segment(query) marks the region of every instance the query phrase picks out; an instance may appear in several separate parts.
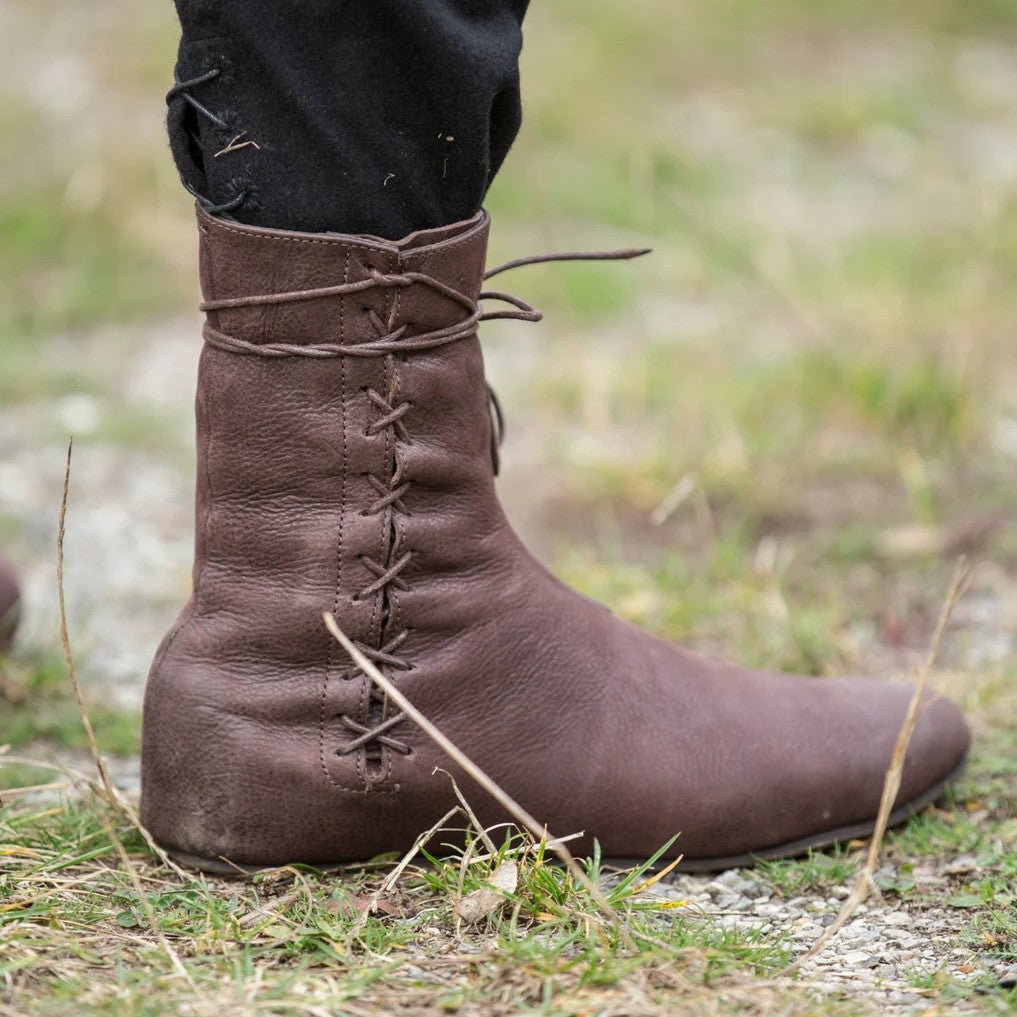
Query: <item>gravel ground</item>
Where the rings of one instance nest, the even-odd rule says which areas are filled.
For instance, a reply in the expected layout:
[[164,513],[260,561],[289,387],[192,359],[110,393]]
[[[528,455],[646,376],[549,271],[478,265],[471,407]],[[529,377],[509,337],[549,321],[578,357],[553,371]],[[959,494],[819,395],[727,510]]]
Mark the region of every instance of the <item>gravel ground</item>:
[[25,602],[21,645],[27,653],[52,654],[57,646],[56,535],[68,437],[76,439],[65,547],[65,589],[71,633],[83,680],[92,695],[129,708],[139,706],[149,661],[159,640],[187,595],[192,544],[192,477],[187,453],[163,455],[106,436],[123,415],[145,410],[147,429],[165,428],[146,436],[146,442],[180,450],[191,435],[190,406],[200,340],[192,322],[170,322],[132,335],[128,346],[119,332],[99,332],[79,340],[54,340],[48,357],[70,356],[88,367],[86,391],[6,407],[0,418],[0,488],[4,493],[2,513],[15,536],[8,550],[22,570]]
[[[961,981],[982,979],[988,971],[1002,984],[1014,984],[1017,968],[987,966],[983,955],[972,945],[963,944],[968,923],[962,910],[903,905],[895,896],[871,897],[818,955],[802,965],[800,976],[805,990],[819,997],[842,996],[877,1004],[882,1011],[899,1013],[922,1012],[930,1005],[918,983],[941,972]],[[766,937],[781,935],[787,938],[796,956],[810,948],[833,922],[850,892],[850,883],[789,898],[774,896],[768,883],[754,878],[752,871],[730,870],[714,877],[678,876],[661,892],[670,897],[687,899],[693,911],[727,929],[759,929]],[[951,877],[971,869],[974,860],[959,859],[939,865],[917,865],[907,876],[915,880],[917,891],[944,891]],[[877,871],[876,882],[897,880],[900,874],[894,866],[887,866]],[[964,1003],[956,1002],[957,1012],[963,1011]]]

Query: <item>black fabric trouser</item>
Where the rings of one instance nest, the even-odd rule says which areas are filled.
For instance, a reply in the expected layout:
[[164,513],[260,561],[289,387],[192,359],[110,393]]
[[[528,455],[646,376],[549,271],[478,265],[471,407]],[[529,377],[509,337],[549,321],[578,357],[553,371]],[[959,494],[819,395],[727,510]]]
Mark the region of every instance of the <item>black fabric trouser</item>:
[[529,0],[175,0],[182,30],[174,87],[169,96],[168,124],[171,149],[185,185],[211,210],[254,225],[312,231],[362,232],[395,240],[417,229],[448,224],[473,215],[518,132],[521,115],[518,62],[522,42],[521,24]]

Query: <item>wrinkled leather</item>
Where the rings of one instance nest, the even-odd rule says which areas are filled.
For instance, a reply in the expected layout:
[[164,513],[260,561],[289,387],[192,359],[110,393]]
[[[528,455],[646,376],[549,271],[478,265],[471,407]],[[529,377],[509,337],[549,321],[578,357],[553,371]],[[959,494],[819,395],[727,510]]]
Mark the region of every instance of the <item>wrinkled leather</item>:
[[[475,335],[439,348],[400,355],[313,357],[241,355],[208,345],[201,356],[197,398],[197,508],[194,594],[157,654],[145,696],[142,819],[161,844],[189,854],[249,864],[340,862],[405,848],[455,802],[449,780],[433,768],[458,771],[408,719],[386,731],[407,754],[376,740],[352,753],[339,753],[354,737],[342,716],[369,728],[393,713],[371,703],[371,684],[327,635],[321,612],[332,611],[348,636],[376,649],[406,629],[396,654],[411,669],[386,668],[391,678],[424,714],[557,836],[583,831],[610,856],[647,856],[680,831],[675,849],[690,857],[741,855],[875,817],[885,771],[912,689],[905,684],[858,679],[821,680],[755,672],[700,656],[644,633],[561,584],[530,556],[509,526],[496,497],[490,449],[492,437],[481,350]],[[475,299],[480,291],[488,229],[487,216],[392,243],[366,237],[296,234],[224,223],[199,211],[202,285],[206,300],[327,287],[383,273],[425,272]],[[462,320],[463,307],[432,289],[415,284],[273,305],[212,310],[209,325],[248,344],[355,345],[377,338],[379,319],[415,335]],[[907,756],[898,802],[911,802],[954,770],[968,750],[969,734],[956,707],[940,697],[925,705]],[[365,514],[380,497],[369,476],[391,482],[398,460],[407,489],[390,513]],[[393,561],[411,553],[395,582],[361,598],[378,576],[364,561]],[[409,406],[398,426],[371,429],[384,416],[368,390]],[[484,819],[503,818],[480,790],[458,775]]]
[[20,618],[20,589],[17,575],[12,564],[0,553],[0,653],[4,652],[10,648]]

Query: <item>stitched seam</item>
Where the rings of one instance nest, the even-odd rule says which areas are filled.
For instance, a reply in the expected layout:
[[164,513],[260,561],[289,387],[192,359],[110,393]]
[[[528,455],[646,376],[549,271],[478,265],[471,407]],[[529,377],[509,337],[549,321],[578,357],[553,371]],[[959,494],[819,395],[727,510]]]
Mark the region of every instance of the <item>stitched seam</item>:
[[[393,588],[389,595],[389,624],[394,632],[400,631],[399,619],[400,613],[399,592]],[[403,542],[402,524],[399,517],[393,513],[393,538],[392,557],[397,557]],[[392,384],[393,404],[400,405],[400,373],[394,365]],[[392,318],[393,324],[400,319],[402,312],[401,304],[402,290],[396,288],[394,295]],[[393,456],[398,456],[398,445],[393,440]],[[394,464],[401,471],[402,463]],[[391,752],[389,758],[389,772],[391,769]],[[397,262],[395,268],[398,269],[402,266]],[[400,480],[402,475],[400,471]]]
[[[342,472],[338,543],[337,574],[336,592],[333,607],[333,615],[337,614],[342,594],[343,524],[347,497],[348,449],[348,419],[346,409],[347,375],[345,358],[340,358],[341,432],[341,466]],[[328,665],[322,687],[320,710],[319,760],[327,780],[334,789],[345,794],[362,794],[368,791],[374,794],[394,795],[399,789],[377,789],[366,787],[347,787],[337,782],[329,770],[326,749],[327,690],[334,668],[336,642],[330,638]],[[361,753],[357,752],[356,771],[359,781],[366,785],[368,781],[361,764]],[[340,303],[340,338],[345,338],[345,297]],[[348,278],[350,254],[347,250],[344,268],[344,280]],[[360,713],[364,712],[364,694],[362,689]],[[367,692],[370,688],[370,680],[364,676],[367,681]]]
[[263,243],[284,242],[317,245],[333,247],[347,247],[352,250],[369,251],[383,253],[392,253],[385,247],[358,243],[343,237],[328,237],[316,238],[300,236],[270,235],[248,231],[232,227],[223,220],[213,217],[202,209],[202,213],[208,216],[213,227],[219,231],[231,233]]
[[[345,359],[340,359],[340,392],[342,447],[341,459],[340,506],[338,525],[338,542],[336,572],[337,577],[332,612],[335,617],[338,612],[340,599],[343,551],[343,522],[345,511],[347,447],[346,438],[346,413],[345,402],[346,380],[346,368]],[[326,700],[328,687],[334,676],[335,662],[335,640],[329,635],[329,648],[321,698],[319,752],[322,768],[329,782],[339,790],[347,790],[336,782],[329,771],[325,751]]]
[[[340,358],[340,405],[341,427],[341,472],[337,543],[336,584],[332,610],[335,617],[338,613],[342,580],[344,520],[346,508],[346,491],[348,452],[347,445],[346,378],[346,358]],[[328,781],[339,790],[348,790],[336,782],[329,771],[325,751],[326,700],[328,687],[334,673],[336,641],[329,635],[329,649],[326,670],[322,686],[320,717],[319,755],[322,768]],[[340,303],[340,339],[344,338],[345,297]],[[349,269],[349,251],[347,253],[343,279],[347,282]]]
[[[343,523],[347,498],[348,448],[348,421],[346,409],[347,376],[345,358],[340,358],[341,434],[341,461],[342,473],[339,524],[336,592],[332,614],[337,614],[342,591],[343,535]],[[334,666],[335,642],[330,636],[329,661],[322,687],[320,710],[320,735],[319,754],[321,766],[330,785],[336,790],[345,794],[363,794],[368,788],[348,788],[337,782],[328,769],[325,738],[327,690]],[[345,337],[345,297],[340,305],[340,336]],[[358,779],[366,784],[365,775],[361,767],[359,753],[356,768]],[[370,789],[373,794],[395,795],[396,789]],[[348,277],[350,252],[347,251],[344,269],[344,280]]]
[[[230,226],[227,222],[212,215],[202,208],[201,212],[208,217],[211,226],[219,231],[231,233],[264,243],[283,242],[317,245],[332,247],[347,247],[352,250],[377,252],[396,257],[400,257],[388,247],[358,243],[346,237],[315,237],[293,236],[257,233]],[[476,241],[476,234],[482,232],[484,224],[482,220],[471,229],[466,237],[436,244],[444,252],[452,251]],[[408,261],[416,251],[409,251],[402,256]]]
[[[394,588],[389,593],[390,624],[394,632],[400,631],[401,608],[399,591]],[[394,537],[393,542],[393,557],[397,557],[405,541],[404,536],[404,525],[399,517],[394,515],[393,520]],[[395,397],[394,401],[398,402],[399,392],[400,374],[396,372],[394,378],[393,391]]]
[[[389,545],[388,563],[398,560],[399,541],[398,524],[399,517],[396,511],[396,505],[391,505],[386,515],[390,531],[386,536]],[[391,426],[386,429],[386,459],[391,455],[392,475],[402,479],[396,428]],[[389,584],[384,591],[388,606],[388,615],[383,627],[394,634],[400,631],[395,617],[397,592],[393,584]],[[390,354],[386,359],[387,387],[392,394],[391,405],[399,406],[398,388],[397,358]],[[388,320],[388,330],[392,330],[399,319],[401,290],[396,289],[391,292],[392,299]],[[382,780],[388,780],[391,775],[393,751],[387,746],[381,745]],[[381,721],[388,719],[391,706],[386,695],[382,700]],[[393,272],[401,269],[401,259],[397,256],[392,267]],[[382,631],[382,640],[386,633]]]

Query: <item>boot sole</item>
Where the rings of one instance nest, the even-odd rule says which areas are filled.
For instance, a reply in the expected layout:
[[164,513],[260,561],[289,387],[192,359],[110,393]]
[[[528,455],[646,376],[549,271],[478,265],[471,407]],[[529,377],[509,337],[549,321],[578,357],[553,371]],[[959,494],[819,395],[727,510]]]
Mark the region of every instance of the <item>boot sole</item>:
[[[675,870],[680,873],[707,873],[754,866],[757,862],[791,858],[871,835],[876,826],[875,819],[848,825],[751,853],[703,858],[683,858]],[[286,866],[245,865],[218,859],[211,859],[168,848],[167,855],[180,866],[210,875],[227,878],[244,878]],[[959,765],[947,776],[914,799],[891,812],[887,828],[899,826],[941,797],[948,786],[960,778],[969,762],[966,755]],[[332,873],[356,867],[356,862],[318,864],[300,863],[319,871]],[[613,866],[628,868],[640,863],[641,859],[628,858],[614,858],[606,860]]]

